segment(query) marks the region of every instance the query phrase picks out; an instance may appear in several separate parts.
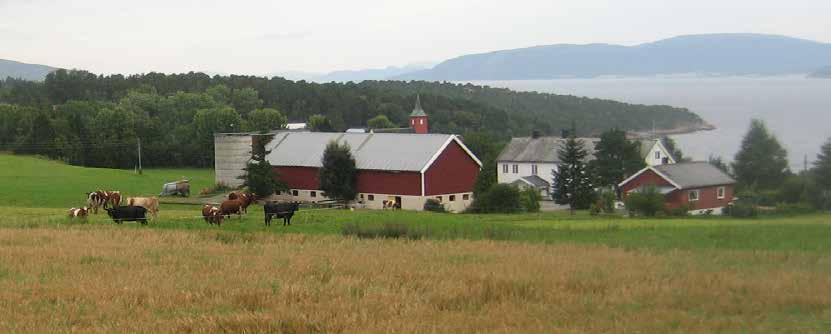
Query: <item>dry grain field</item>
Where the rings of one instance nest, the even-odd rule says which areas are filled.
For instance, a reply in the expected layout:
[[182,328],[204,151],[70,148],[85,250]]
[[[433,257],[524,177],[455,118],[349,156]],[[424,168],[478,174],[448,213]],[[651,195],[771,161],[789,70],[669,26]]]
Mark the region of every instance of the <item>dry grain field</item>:
[[367,211],[299,211],[291,227],[263,227],[261,206],[252,207],[249,216],[227,220],[221,227],[206,224],[199,216],[199,206],[162,205],[161,215],[146,226],[133,223],[114,225],[101,214],[84,221],[66,219],[66,208],[83,204],[83,192],[107,184],[131,194],[152,195],[164,181],[185,175],[207,185],[213,177],[208,171],[150,170],[140,177],[125,171],[83,169],[41,160],[0,155],[0,264],[0,333],[131,332],[336,333],[340,332],[537,333],[672,332],[712,332],[831,333],[831,215],[824,213],[742,220],[726,218],[649,219],[643,220],[577,214],[471,215]]

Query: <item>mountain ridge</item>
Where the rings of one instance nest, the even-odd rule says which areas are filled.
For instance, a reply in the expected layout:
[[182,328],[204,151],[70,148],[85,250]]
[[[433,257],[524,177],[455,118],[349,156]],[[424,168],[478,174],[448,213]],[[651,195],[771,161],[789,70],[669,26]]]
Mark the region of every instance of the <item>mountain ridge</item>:
[[602,43],[541,45],[523,48],[502,50],[456,57],[445,61],[430,69],[394,77],[395,80],[436,80],[440,81],[552,79],[574,77],[625,76],[645,76],[675,74],[764,75],[807,74],[826,64],[831,57],[831,44],[778,35],[738,33],[716,34],[684,35],[631,46]]
[[18,79],[23,79],[27,80],[40,81],[44,80],[47,74],[59,68],[50,66],[37,64],[33,64],[10,60],[0,59],[0,79],[4,79],[8,77]]

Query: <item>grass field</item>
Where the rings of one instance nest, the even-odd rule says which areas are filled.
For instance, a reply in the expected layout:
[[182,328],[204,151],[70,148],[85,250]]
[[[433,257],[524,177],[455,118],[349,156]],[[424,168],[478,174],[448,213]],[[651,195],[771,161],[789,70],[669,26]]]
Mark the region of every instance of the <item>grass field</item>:
[[[2,202],[0,224],[0,332],[267,332],[290,333],[333,332],[651,332],[720,332],[823,333],[831,331],[831,215],[823,214],[744,220],[726,218],[632,219],[558,213],[511,215],[469,215],[379,211],[299,210],[292,226],[263,227],[261,206],[255,206],[244,219],[234,218],[219,227],[206,225],[199,217],[199,206],[163,204],[160,217],[146,226],[130,223],[116,226],[99,214],[84,222],[64,218],[64,201],[73,200],[75,191],[67,184],[43,201]],[[140,177],[129,172],[75,168],[38,159],[0,156],[0,178],[41,187],[68,177],[78,187],[89,187],[97,174],[123,190],[153,193],[163,178],[185,176],[208,185],[212,179],[207,171],[151,171]],[[364,239],[340,235],[346,227],[381,228],[391,223],[419,233],[424,239]],[[4,186],[0,186],[0,198],[5,200],[29,191]],[[6,167],[17,163],[41,169],[16,170]]]

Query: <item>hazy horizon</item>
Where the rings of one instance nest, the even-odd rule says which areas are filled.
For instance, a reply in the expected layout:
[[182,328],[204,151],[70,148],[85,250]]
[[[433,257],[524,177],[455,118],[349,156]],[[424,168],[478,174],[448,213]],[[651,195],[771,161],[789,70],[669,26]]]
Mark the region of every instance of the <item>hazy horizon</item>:
[[483,1],[472,4],[429,0],[418,3],[377,3],[366,0],[348,2],[316,1],[277,4],[266,1],[245,1],[230,3],[195,1],[164,2],[156,0],[142,2],[137,8],[134,4],[96,0],[67,3],[51,0],[0,0],[0,37],[5,43],[0,58],[67,68],[78,68],[100,73],[186,72],[193,71],[259,75],[284,71],[319,73],[436,62],[467,54],[560,43],[586,44],[595,43],[634,45],[682,35],[717,33],[752,33],[781,35],[823,42],[831,41],[831,27],[827,23],[827,13],[831,11],[831,2],[814,0],[792,2],[739,0],[728,3],[712,0],[679,3],[654,0],[641,0],[622,3],[606,0],[548,2],[539,0],[519,1],[507,6],[498,1]]

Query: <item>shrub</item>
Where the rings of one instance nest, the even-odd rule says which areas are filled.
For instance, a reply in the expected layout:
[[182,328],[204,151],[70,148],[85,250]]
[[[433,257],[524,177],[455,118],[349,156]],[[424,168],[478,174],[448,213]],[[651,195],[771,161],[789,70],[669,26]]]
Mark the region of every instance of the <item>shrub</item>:
[[755,205],[746,201],[741,200],[734,203],[734,204],[726,208],[727,212],[726,213],[732,217],[739,218],[753,218],[758,216],[758,210]]
[[680,217],[688,216],[689,214],[690,209],[689,205],[684,204],[676,208],[665,208],[664,212],[667,216]]
[[532,188],[528,188],[521,191],[520,194],[520,199],[522,206],[526,212],[534,213],[540,211],[540,204],[541,196],[538,190]]
[[775,214],[792,215],[796,215],[807,214],[812,213],[816,211],[812,205],[806,203],[802,203],[790,204],[784,203],[776,206]]
[[597,203],[602,210],[606,213],[615,213],[615,201],[617,200],[617,196],[614,191],[605,190],[601,193],[599,200]]
[[638,191],[630,193],[627,197],[625,201],[626,208],[632,216],[637,215],[641,215],[649,217],[652,217],[663,210],[665,206],[665,202],[664,195],[659,192],[656,187],[647,187]]
[[427,199],[424,205],[423,209],[426,211],[441,213],[445,213],[446,211],[445,207],[437,200],[435,199]]
[[515,213],[521,211],[522,207],[519,190],[513,186],[505,184],[496,184],[476,198],[472,204],[469,211],[479,213]]
[[392,239],[404,239],[417,240],[426,237],[426,233],[410,227],[408,225],[400,223],[386,223],[380,226],[372,226],[362,227],[355,223],[343,225],[341,232],[343,236],[354,236],[363,239],[377,239],[381,238]]

